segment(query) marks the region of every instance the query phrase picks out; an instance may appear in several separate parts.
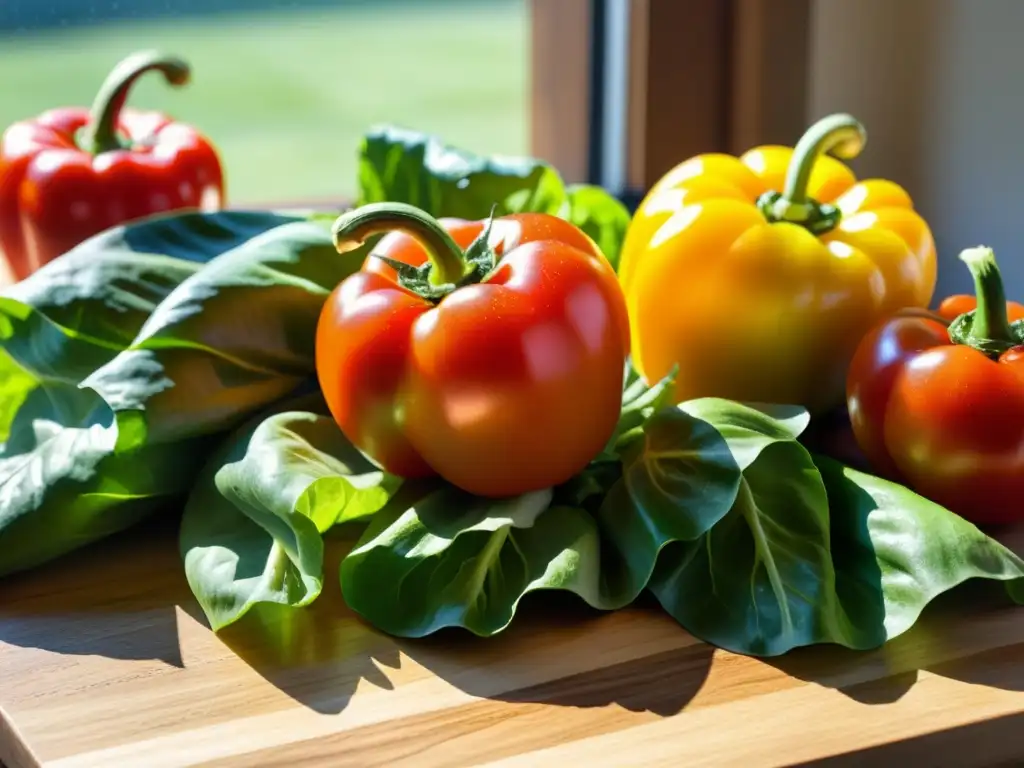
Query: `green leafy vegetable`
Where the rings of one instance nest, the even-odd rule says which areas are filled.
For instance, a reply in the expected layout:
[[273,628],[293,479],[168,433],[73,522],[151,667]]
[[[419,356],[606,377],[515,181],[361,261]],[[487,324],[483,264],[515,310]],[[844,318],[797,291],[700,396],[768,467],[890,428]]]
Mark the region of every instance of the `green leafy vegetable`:
[[89,239],[20,282],[5,289],[4,295],[34,307],[69,333],[120,348],[129,346],[148,317],[170,291],[212,259],[243,244],[257,235],[298,218],[260,212],[218,212],[209,214],[193,213],[157,216],[107,230]]
[[709,397],[654,412],[639,429],[640,436],[623,450],[621,479],[610,487],[598,513],[603,531],[627,565],[633,592],[638,593],[648,584],[662,550],[673,542],[695,542],[727,515],[735,505],[742,486],[743,470],[774,442],[793,439],[793,432],[808,422],[802,409],[779,409],[785,420],[780,421],[751,406]]
[[330,418],[317,411],[286,410],[247,425],[212,457],[186,507],[181,530],[181,545],[188,581],[215,630],[239,619],[254,605],[265,601],[298,608],[314,600],[322,590],[323,533],[333,525],[373,515],[361,539],[341,564],[341,588],[350,606],[377,627],[399,636],[421,636],[448,626],[460,626],[480,635],[490,635],[508,626],[523,595],[541,589],[569,590],[597,608],[612,609],[626,604],[637,596],[622,577],[615,552],[604,552],[596,520],[582,508],[552,503],[551,490],[503,501],[473,497],[440,481],[403,484],[376,469],[351,446]]
[[0,447],[0,575],[30,568],[128,526],[153,510],[160,500],[180,490],[181,479],[199,468],[200,447],[195,442],[174,446],[149,446],[131,451],[136,432],[132,419],[115,413],[94,390],[79,387],[78,380],[114,353],[111,349],[70,335],[32,308],[10,299],[0,299],[0,341],[6,353],[0,359],[0,374],[4,395],[4,442]]
[[256,236],[234,250],[223,254],[175,288],[150,315],[130,348],[93,373],[84,383],[96,389],[117,412],[133,411],[144,426],[147,441],[165,442],[234,428],[251,413],[291,393],[314,372],[314,345],[316,324],[322,304],[331,289],[362,264],[358,254],[337,255],[325,229],[309,222],[289,222]]
[[[679,410],[701,415],[725,442],[742,473],[736,496],[726,513],[709,525],[704,504],[679,505],[675,537],[659,549],[656,541],[643,543],[648,556],[660,552],[648,585],[663,607],[689,631],[714,645],[742,653],[772,656],[809,644],[834,643],[857,649],[874,648],[907,630],[930,600],[968,579],[1020,580],[1024,575],[1024,561],[961,518],[902,487],[853,470],[823,457],[813,457],[796,439],[807,422],[803,414],[791,409],[746,409],[732,402],[709,399],[681,404]],[[621,497],[630,513],[644,506],[642,493],[630,492]],[[649,433],[666,416],[657,413],[644,428]],[[681,529],[704,530],[696,537]],[[661,455],[655,446],[644,451]]]
[[620,252],[632,217],[626,207],[603,188],[591,185],[580,184],[568,186],[566,199],[559,214],[581,229],[594,240],[616,269],[618,268]]
[[759,655],[775,655],[805,644],[835,641],[853,647],[871,647],[871,628],[849,620],[836,593],[836,577],[830,553],[829,512],[827,494],[807,450],[795,442],[778,442],[764,450],[744,471],[739,493],[729,513],[698,539],[681,543],[664,553],[651,580],[650,588],[666,610],[693,634],[723,648]]
[[914,624],[924,607],[937,596],[972,578],[1006,582],[1015,598],[1024,583],[1024,560],[959,516],[897,484],[854,470],[824,456],[813,456],[829,498],[832,527],[831,551],[837,576],[837,590],[853,621],[873,627],[872,646],[900,635]]
[[557,214],[566,196],[565,187],[556,171],[545,163],[529,158],[503,157],[488,158],[447,146],[434,136],[390,126],[384,126],[369,131],[361,143],[359,169],[359,205],[375,202],[404,202],[421,208],[433,216],[447,216],[470,219],[482,219],[490,215],[492,206],[497,205],[497,215],[525,211],[533,211]]
[[578,507],[551,505],[551,491],[541,491],[506,500],[491,500],[472,497],[446,484],[407,486],[373,520],[352,552],[341,563],[341,587],[348,605],[385,632],[404,637],[421,637],[445,627],[463,627],[480,636],[492,635],[508,626],[522,597],[532,591],[550,589],[572,591],[594,607],[609,610],[623,606],[636,597],[608,575],[597,525],[591,515]]
[[308,604],[320,594],[323,577],[323,545],[321,534],[336,524],[366,517],[380,509],[398,486],[398,481],[373,467],[344,437],[331,418],[323,415],[323,404],[316,403],[316,411],[289,409],[246,425],[214,455],[186,505],[179,538],[188,582],[215,630],[234,622],[256,604],[266,602],[298,607]]
[[[0,366],[7,372],[0,387],[0,433],[6,440],[0,451],[0,574],[31,567],[123,528],[186,495],[218,435],[298,388],[313,376],[313,343],[318,312],[330,288],[360,265],[359,254],[339,257],[324,226],[266,214],[219,213],[206,217],[196,214],[143,221],[100,236],[113,244],[93,254],[95,267],[73,252],[10,291],[24,299],[0,298]],[[186,251],[193,259],[212,258],[201,270],[187,269]],[[125,247],[141,248],[138,264],[124,254]],[[171,254],[153,253],[163,243]],[[69,285],[69,275],[86,282]]]
[[496,215],[524,212],[540,212],[563,217],[579,227],[595,241],[612,264],[616,266],[631,214],[623,204],[601,188],[588,185],[572,185],[567,187],[555,169],[540,160],[522,157],[485,157],[448,146],[434,136],[385,125],[369,131],[361,143],[359,165],[359,204],[378,202],[400,202],[416,205],[435,217],[485,219],[494,211]]

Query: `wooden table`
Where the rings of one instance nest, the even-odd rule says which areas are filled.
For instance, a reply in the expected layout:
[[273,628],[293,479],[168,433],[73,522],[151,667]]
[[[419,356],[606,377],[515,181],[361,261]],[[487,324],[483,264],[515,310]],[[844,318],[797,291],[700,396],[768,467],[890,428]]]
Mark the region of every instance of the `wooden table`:
[[[914,631],[876,652],[860,654],[833,648],[809,648],[769,662],[720,652],[694,639],[650,604],[607,615],[587,610],[571,599],[534,599],[505,634],[485,641],[452,631],[423,641],[398,641],[372,630],[345,608],[333,577],[314,607],[287,618],[264,611],[218,637],[209,631],[184,582],[172,519],[119,537],[26,576],[0,581],[0,758],[9,768],[101,766],[107,768],[194,766],[467,766],[624,765],[628,766],[849,764],[964,765],[1019,764],[1024,751],[1024,612],[969,589],[935,607]],[[331,574],[346,543],[333,542]]]

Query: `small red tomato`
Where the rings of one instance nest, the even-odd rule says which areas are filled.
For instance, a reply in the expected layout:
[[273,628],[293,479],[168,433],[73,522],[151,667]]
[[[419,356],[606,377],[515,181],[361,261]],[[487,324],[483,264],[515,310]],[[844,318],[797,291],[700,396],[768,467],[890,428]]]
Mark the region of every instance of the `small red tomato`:
[[[974,296],[966,295],[952,295],[943,300],[938,307],[938,314],[950,323],[959,316],[976,309],[977,300]],[[1024,318],[1024,305],[1011,301],[1006,303],[1007,313],[1010,323]]]
[[316,367],[324,396],[335,420],[349,440],[387,471],[409,479],[437,475],[468,492],[487,497],[511,496],[560,484],[584,468],[603,448],[619,419],[624,361],[630,349],[625,303],[615,272],[590,238],[565,220],[543,214],[517,214],[488,221],[436,220],[412,206],[388,203],[363,206],[340,217],[333,228],[339,253],[353,249],[372,235],[387,231],[359,271],[334,288],[323,309],[317,330]]
[[977,308],[957,317],[952,323],[926,317],[897,316],[875,328],[861,342],[851,362],[846,399],[856,440],[876,471],[898,481],[975,523],[1002,523],[1024,519],[1024,323],[1011,323],[1000,274],[991,249],[971,248],[960,255],[973,274],[977,293]]

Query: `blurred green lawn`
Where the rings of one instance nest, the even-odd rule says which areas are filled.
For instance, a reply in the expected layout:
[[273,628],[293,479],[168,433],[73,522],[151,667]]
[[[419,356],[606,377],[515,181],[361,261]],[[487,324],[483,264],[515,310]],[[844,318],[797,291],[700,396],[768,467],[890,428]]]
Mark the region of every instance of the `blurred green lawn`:
[[528,16],[524,0],[479,0],[450,5],[441,0],[414,0],[406,5],[300,10],[285,13],[176,19],[27,33],[0,39],[0,127],[58,105],[89,105],[102,78],[124,54],[154,46],[186,57],[194,67],[193,83],[178,92],[165,86],[157,74],[142,79],[129,99],[132,105],[166,110],[206,132],[219,145],[226,168],[230,204],[237,204],[344,197],[355,191],[355,155],[361,135],[373,123],[390,122],[439,134],[449,143],[477,151],[519,154],[527,152]]

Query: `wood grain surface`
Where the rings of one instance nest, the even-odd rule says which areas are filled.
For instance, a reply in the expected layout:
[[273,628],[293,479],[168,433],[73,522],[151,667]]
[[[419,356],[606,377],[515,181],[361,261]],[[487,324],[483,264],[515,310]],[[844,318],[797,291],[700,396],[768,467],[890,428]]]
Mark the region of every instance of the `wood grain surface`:
[[[1024,609],[1009,607],[996,590],[967,588],[934,606],[915,629],[876,652],[856,653],[836,648],[808,648],[774,660],[758,660],[715,650],[693,638],[651,604],[605,615],[583,608],[575,599],[546,596],[529,601],[508,632],[486,641],[453,631],[420,641],[398,641],[372,630],[344,607],[334,575],[345,541],[332,542],[325,592],[313,607],[287,617],[264,610],[217,637],[208,629],[184,581],[172,519],[116,538],[33,573],[0,581],[0,759],[10,767],[109,768],[193,766],[587,766],[972,765],[1020,764],[1024,753]],[[1024,545],[1024,530],[1009,543]]]

